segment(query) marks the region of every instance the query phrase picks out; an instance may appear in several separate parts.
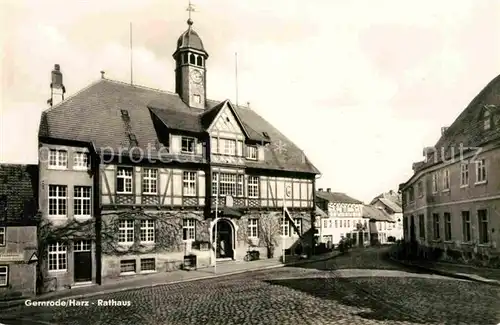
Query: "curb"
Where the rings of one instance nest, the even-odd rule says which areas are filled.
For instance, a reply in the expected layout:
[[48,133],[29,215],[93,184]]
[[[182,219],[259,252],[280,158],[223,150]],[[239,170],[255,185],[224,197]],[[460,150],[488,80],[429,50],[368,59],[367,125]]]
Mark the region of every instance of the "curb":
[[479,279],[475,277],[466,274],[456,273],[449,271],[445,271],[437,269],[427,267],[416,264],[409,263],[396,259],[392,257],[388,257],[393,261],[405,266],[414,268],[429,272],[435,274],[443,276],[455,278],[465,280],[481,283],[487,284],[500,287],[500,281],[487,279]]
[[[64,300],[88,298],[101,295],[135,290],[147,288],[152,288],[165,285],[169,285],[211,279],[240,274],[285,267],[290,267],[325,261],[336,257],[337,255],[336,255],[314,260],[307,260],[294,262],[287,264],[279,264],[255,268],[241,270],[211,275],[203,276],[187,279],[172,281],[168,281],[146,285],[139,285],[121,288],[111,289],[85,294],[74,295],[59,297],[52,297],[55,300]],[[24,304],[26,300],[39,301],[50,300],[51,297],[36,297],[17,300],[8,301],[4,302],[0,302],[0,308],[6,309],[18,306]]]

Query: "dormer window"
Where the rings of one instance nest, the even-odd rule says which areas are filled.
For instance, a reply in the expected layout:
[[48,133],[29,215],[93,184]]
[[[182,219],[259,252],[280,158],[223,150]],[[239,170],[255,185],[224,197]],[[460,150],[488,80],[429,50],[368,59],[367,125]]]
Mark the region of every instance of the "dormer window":
[[257,147],[255,146],[247,146],[247,153],[246,158],[252,160],[256,160],[257,158]]
[[181,152],[184,153],[194,153],[195,149],[195,139],[190,137],[182,137],[181,142]]
[[489,130],[491,127],[491,115],[489,110],[487,109],[489,108],[485,108],[485,110],[483,114],[483,120],[484,130]]

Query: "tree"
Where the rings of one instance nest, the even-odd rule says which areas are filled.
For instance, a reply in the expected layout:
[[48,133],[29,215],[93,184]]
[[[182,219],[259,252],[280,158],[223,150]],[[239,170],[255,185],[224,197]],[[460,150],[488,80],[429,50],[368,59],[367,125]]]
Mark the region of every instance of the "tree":
[[281,216],[277,213],[266,213],[264,214],[260,214],[259,223],[259,228],[260,238],[263,244],[267,250],[267,254],[268,258],[272,258],[274,255],[274,247],[278,245],[278,239],[281,234],[281,222],[280,224]]

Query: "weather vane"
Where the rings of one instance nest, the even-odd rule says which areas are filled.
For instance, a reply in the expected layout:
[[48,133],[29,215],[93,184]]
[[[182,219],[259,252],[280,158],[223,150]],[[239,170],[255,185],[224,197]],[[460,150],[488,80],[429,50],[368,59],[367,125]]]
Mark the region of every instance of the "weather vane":
[[188,11],[188,21],[192,22],[191,15],[191,13],[196,11],[195,7],[191,2],[191,0],[189,0],[188,4],[188,8],[185,10]]

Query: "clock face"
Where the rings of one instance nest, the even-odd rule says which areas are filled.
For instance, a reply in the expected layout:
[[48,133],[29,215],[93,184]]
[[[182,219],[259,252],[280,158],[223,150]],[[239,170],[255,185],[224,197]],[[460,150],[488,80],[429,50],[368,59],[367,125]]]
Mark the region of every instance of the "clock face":
[[203,79],[203,77],[200,71],[196,70],[193,70],[190,75],[191,79],[196,83],[201,83]]

